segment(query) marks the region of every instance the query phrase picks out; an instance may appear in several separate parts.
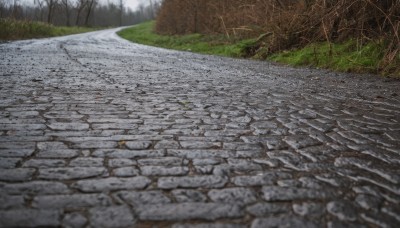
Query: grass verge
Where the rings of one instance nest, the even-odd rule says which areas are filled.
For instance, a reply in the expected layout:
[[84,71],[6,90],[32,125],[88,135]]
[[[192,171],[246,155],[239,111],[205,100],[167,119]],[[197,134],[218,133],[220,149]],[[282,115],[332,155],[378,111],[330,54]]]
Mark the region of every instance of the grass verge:
[[398,53],[391,65],[385,65],[384,52],[386,50],[384,41],[373,41],[362,45],[358,44],[356,40],[352,40],[339,44],[333,44],[328,42],[311,44],[302,49],[285,51],[273,54],[267,54],[269,48],[259,44],[256,39],[239,40],[229,39],[222,35],[205,35],[197,34],[168,36],[156,34],[153,29],[155,22],[151,21],[137,25],[133,27],[122,30],[118,34],[122,37],[133,42],[171,49],[223,56],[232,57],[246,57],[256,59],[266,59],[294,66],[310,66],[320,68],[330,69],[341,72],[370,73],[400,77],[400,53]]
[[341,72],[370,73],[400,77],[400,56],[398,53],[391,65],[385,65],[385,43],[382,41],[372,41],[366,44],[361,45],[355,40],[347,40],[349,41],[339,44],[334,44],[326,42],[311,44],[301,49],[286,51],[269,56],[268,59],[274,61],[294,66],[310,66],[318,68],[330,69]]
[[215,36],[196,34],[174,36],[158,35],[153,30],[155,24],[154,20],[149,22],[142,23],[130,28],[124,29],[117,34],[130,41],[142,44],[177,50],[194,52],[198,53],[216,55],[230,57],[243,57],[243,51],[247,44],[252,42],[252,40],[231,40],[222,35],[213,35]]
[[0,40],[17,40],[24,39],[39,38],[60,36],[88,32],[96,30],[95,28],[75,27],[61,27],[55,26],[40,22],[26,21],[21,21],[10,19],[0,19]]

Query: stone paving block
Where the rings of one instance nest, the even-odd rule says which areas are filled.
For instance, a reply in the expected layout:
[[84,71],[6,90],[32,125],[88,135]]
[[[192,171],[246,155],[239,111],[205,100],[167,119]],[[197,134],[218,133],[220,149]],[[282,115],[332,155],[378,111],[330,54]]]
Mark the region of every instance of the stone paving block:
[[87,141],[83,142],[77,142],[73,144],[72,148],[81,149],[107,149],[116,148],[118,145],[118,143],[114,141]]
[[111,167],[121,167],[132,166],[137,164],[137,162],[131,159],[126,159],[122,158],[120,159],[109,159],[108,162],[108,166]]
[[139,212],[139,216],[140,220],[159,221],[177,221],[193,219],[213,220],[221,218],[235,218],[239,217],[243,215],[243,211],[239,207],[235,205],[215,203],[181,203],[177,204],[169,204],[153,205],[149,205],[145,207]]
[[154,148],[157,149],[176,149],[180,148],[180,146],[178,142],[177,141],[167,140],[163,140],[158,142],[157,143]]
[[113,169],[113,175],[117,177],[126,177],[139,176],[140,172],[139,169],[138,169],[134,167],[123,167],[119,168]]
[[319,217],[324,215],[325,213],[325,206],[320,203],[305,203],[305,202],[301,204],[293,204],[293,211],[297,214],[301,216]]
[[181,145],[183,149],[217,149],[221,147],[221,143],[217,142],[211,142],[193,141],[181,141],[180,144]]
[[110,130],[114,129],[118,130],[122,129],[126,130],[135,129],[139,126],[136,124],[118,123],[106,123],[100,124],[96,123],[92,123],[91,126],[91,128],[95,130],[99,129],[104,130]]
[[40,151],[36,156],[36,157],[41,158],[73,158],[79,156],[78,150],[64,149],[51,149],[53,150],[48,150]]
[[166,154],[164,150],[142,150],[138,151],[126,150],[112,149],[114,150],[106,150],[98,149],[100,150],[95,150],[92,155],[92,156],[96,157],[117,158],[131,159],[138,158],[160,157],[162,157]]
[[99,192],[119,190],[138,189],[142,189],[148,186],[152,182],[149,178],[141,176],[125,178],[108,177],[110,178],[95,179],[81,180],[76,182],[73,187],[81,191],[86,192]]
[[53,168],[39,169],[39,173],[38,178],[48,180],[67,180],[80,179],[92,177],[103,176],[108,174],[107,169],[106,169],[102,167],[73,167],[69,168]]
[[209,198],[213,201],[216,202],[234,204],[243,205],[252,203],[257,201],[257,197],[256,193],[252,190],[248,188],[224,188],[226,189],[210,190],[208,193]]
[[89,124],[85,123],[66,123],[58,122],[54,122],[48,125],[47,125],[50,129],[55,130],[71,130],[75,131],[88,130],[89,128]]
[[187,223],[189,224],[176,224],[172,225],[172,228],[244,228],[248,226],[240,224],[221,223],[209,223],[193,224]]
[[282,137],[278,136],[242,136],[241,138],[244,142],[249,143],[261,143],[270,150],[279,150],[288,148],[288,146],[282,139]]
[[184,164],[184,159],[175,157],[160,157],[158,158],[150,158],[138,159],[137,161],[139,165],[144,166],[161,166],[165,167],[176,166],[180,166]]
[[16,168],[17,164],[20,163],[21,159],[19,158],[8,158],[0,157],[0,169],[3,168],[9,169],[12,168]]
[[56,227],[60,225],[61,215],[61,211],[53,210],[47,210],[25,209],[17,209],[19,210],[14,210],[0,211],[0,227]]
[[258,217],[263,217],[268,216],[272,214],[285,214],[290,213],[291,209],[289,204],[279,203],[257,203],[246,208],[246,211],[252,215]]
[[176,198],[175,199],[178,203],[191,202],[206,202],[207,200],[207,196],[201,192],[196,190],[186,189],[176,189],[171,191],[172,195]]
[[84,158],[81,157],[73,159],[69,162],[69,166],[72,167],[103,167],[104,165],[104,159],[102,158]]
[[201,187],[208,188],[221,188],[228,182],[227,178],[221,176],[217,176],[212,175],[208,176],[198,176],[176,177],[162,177],[158,179],[158,187],[162,189],[174,189],[179,187],[186,188],[197,188]]
[[297,200],[304,199],[302,200],[309,199],[327,199],[332,198],[336,195],[331,191],[329,190],[307,189],[305,188],[287,187],[265,186],[262,189],[263,194],[263,198],[268,201],[288,201]]
[[82,214],[76,212],[74,213],[69,213],[65,215],[62,221],[62,226],[65,227],[72,228],[76,227],[78,228],[85,227],[85,226],[88,222],[87,218],[82,215]]
[[25,201],[24,196],[18,196],[10,195],[0,194],[0,210],[15,209],[23,208],[25,205]]
[[87,207],[105,206],[109,206],[112,202],[110,197],[104,194],[73,194],[69,195],[48,195],[38,196],[34,197],[32,204],[33,208],[44,209],[79,209]]
[[[7,141],[9,142],[0,142],[0,149],[6,153],[9,151],[14,151],[21,150],[21,148],[23,152],[27,153],[27,151],[30,151],[35,149],[36,143],[32,142],[11,142]],[[18,153],[17,151],[16,153]]]
[[205,158],[203,159],[212,158],[226,158],[233,157],[234,152],[233,151],[223,150],[178,150],[170,149],[166,151],[169,156],[180,157],[190,159],[200,159]]
[[306,220],[298,217],[290,216],[278,216],[280,217],[259,218],[255,219],[251,225],[251,228],[255,228],[276,227],[283,227],[287,228],[292,227],[302,227],[315,228],[319,227],[319,226],[311,221]]
[[16,157],[16,158],[20,157],[22,158],[31,156],[34,152],[34,145],[32,149],[0,149],[0,157]]
[[127,203],[132,206],[135,209],[146,207],[146,205],[153,204],[158,204],[158,205],[171,203],[171,199],[170,199],[161,191],[143,191],[139,192],[137,191],[122,191],[114,194],[115,197],[120,199],[123,202]]
[[93,208],[89,210],[90,218],[90,224],[94,227],[135,227],[136,220],[133,215],[131,210],[126,206],[112,206],[110,207],[99,207]]
[[239,186],[256,186],[273,185],[277,180],[288,179],[292,178],[292,175],[288,173],[282,172],[267,172],[265,173],[260,173],[256,175],[250,176],[239,176],[233,177],[231,181],[236,185]]
[[34,174],[35,174],[36,170],[32,168],[16,168],[14,169],[0,169],[0,181],[15,182],[24,181],[28,181],[32,179]]
[[18,131],[25,130],[43,130],[47,128],[48,127],[44,124],[0,124],[0,130],[14,130]]
[[125,143],[126,147],[133,150],[142,150],[149,149],[151,147],[152,143],[149,141],[129,141]]
[[355,211],[356,211],[354,207],[353,207],[351,203],[343,201],[331,201],[333,202],[329,202],[326,207],[328,212],[340,219],[340,220],[345,221],[354,221],[357,219],[357,215]]
[[189,168],[187,167],[171,167],[151,166],[142,166],[140,167],[141,173],[142,175],[147,176],[181,176],[185,175],[189,173]]
[[193,165],[217,165],[222,163],[220,162],[224,162],[223,161],[222,159],[217,159],[211,158],[209,159],[193,159],[192,161]]
[[66,166],[66,162],[65,160],[57,159],[31,159],[23,163],[22,167],[37,168],[49,168],[64,167]]
[[0,190],[9,194],[19,194],[23,195],[26,194],[33,195],[56,194],[63,194],[70,193],[70,190],[67,185],[66,185],[62,183],[51,181],[29,181],[31,182],[13,183],[1,183],[0,181]]

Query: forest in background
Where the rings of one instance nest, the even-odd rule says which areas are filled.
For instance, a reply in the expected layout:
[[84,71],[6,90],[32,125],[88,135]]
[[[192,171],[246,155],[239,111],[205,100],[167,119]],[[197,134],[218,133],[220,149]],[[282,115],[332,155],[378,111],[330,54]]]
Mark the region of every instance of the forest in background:
[[248,56],[257,55],[267,55],[284,50],[304,47],[309,44],[319,42],[338,43],[353,40],[360,47],[367,43],[378,42],[385,48],[380,63],[380,68],[399,68],[392,65],[399,62],[400,50],[400,40],[399,36],[400,26],[400,0],[356,0],[352,1],[344,0],[164,0],[158,15],[155,30],[160,34],[169,35],[198,33],[203,34],[222,34],[231,39],[239,39],[256,38],[257,42],[247,48]]
[[160,6],[160,1],[156,0],[149,0],[149,5],[141,5],[135,11],[125,6],[125,0],[110,0],[102,3],[98,0],[34,0],[34,5],[24,4],[18,0],[0,0],[0,19],[3,18],[18,20],[43,22],[58,26],[75,26],[106,27],[130,25],[154,19]]

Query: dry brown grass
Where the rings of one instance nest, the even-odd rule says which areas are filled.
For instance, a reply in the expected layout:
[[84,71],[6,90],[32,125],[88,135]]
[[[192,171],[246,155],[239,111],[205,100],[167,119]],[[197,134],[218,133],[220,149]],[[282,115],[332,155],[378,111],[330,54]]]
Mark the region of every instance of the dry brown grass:
[[384,42],[386,47],[384,61],[382,61],[382,68],[393,65],[400,53],[400,0],[355,0],[351,1],[345,0],[164,0],[162,7],[157,20],[156,31],[161,34],[186,34],[191,33],[216,34],[223,34],[232,38],[255,38],[263,34],[271,34],[264,37],[260,45],[267,46],[270,53],[292,48],[303,47],[309,43],[323,41],[338,42],[350,39],[356,39],[360,45],[372,41]]

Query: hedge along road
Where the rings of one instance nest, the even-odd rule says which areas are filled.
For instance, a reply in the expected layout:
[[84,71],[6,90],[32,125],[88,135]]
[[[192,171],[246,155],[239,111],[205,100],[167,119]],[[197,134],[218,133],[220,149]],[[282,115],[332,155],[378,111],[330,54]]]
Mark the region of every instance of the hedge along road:
[[117,37],[114,29],[58,38],[22,41],[0,44],[1,93],[0,116],[0,226],[128,227],[157,225],[168,227],[264,227],[272,226],[311,227],[360,225],[393,227],[400,223],[400,116],[399,81],[365,75],[338,74],[320,70],[287,68],[266,62],[233,59],[167,50],[134,44]]

